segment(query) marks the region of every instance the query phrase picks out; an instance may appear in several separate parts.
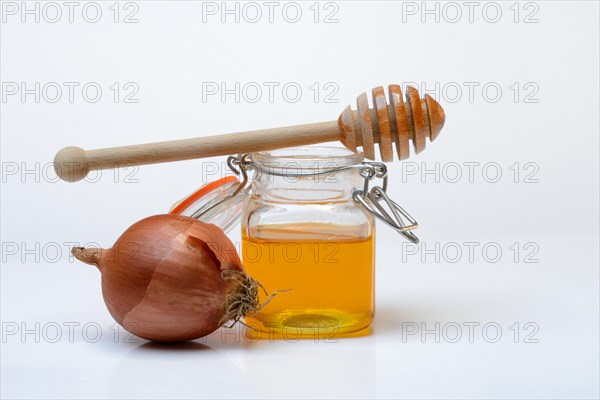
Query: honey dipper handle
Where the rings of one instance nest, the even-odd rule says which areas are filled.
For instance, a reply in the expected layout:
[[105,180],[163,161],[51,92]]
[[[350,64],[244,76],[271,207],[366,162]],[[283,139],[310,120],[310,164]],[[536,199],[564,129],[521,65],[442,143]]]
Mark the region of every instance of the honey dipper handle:
[[324,122],[236,133],[203,137],[100,149],[87,151],[77,147],[66,147],[57,153],[54,160],[54,167],[57,174],[62,180],[73,182],[83,179],[90,170],[97,170],[129,166],[150,164],[226,155],[319,143],[338,140],[339,132],[337,121]]

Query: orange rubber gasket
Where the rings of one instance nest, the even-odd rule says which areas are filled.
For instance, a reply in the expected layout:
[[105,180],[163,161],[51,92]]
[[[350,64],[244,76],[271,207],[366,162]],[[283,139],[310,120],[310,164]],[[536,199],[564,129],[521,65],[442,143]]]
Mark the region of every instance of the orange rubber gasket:
[[237,181],[237,178],[234,176],[226,176],[226,177],[218,179],[203,186],[186,198],[176,205],[173,209],[169,211],[169,214],[179,214],[190,206],[194,204],[197,200],[204,196],[213,190],[221,186],[231,182]]

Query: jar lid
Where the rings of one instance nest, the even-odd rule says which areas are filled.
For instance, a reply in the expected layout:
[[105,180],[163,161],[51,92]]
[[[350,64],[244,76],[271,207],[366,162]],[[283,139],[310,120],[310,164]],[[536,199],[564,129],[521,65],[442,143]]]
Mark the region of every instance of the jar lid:
[[243,188],[241,182],[234,176],[228,176],[223,178],[207,183],[191,194],[178,202],[171,207],[169,214],[176,214],[190,217],[206,223],[214,224],[226,232],[230,231],[233,226],[239,221],[243,205],[243,201],[248,196],[249,187]]

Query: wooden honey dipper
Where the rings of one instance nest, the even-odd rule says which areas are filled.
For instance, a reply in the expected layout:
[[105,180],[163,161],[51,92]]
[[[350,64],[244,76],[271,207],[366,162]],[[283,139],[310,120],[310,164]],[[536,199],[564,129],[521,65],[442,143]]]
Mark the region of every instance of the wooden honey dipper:
[[413,142],[415,153],[419,153],[425,149],[425,139],[435,140],[444,126],[445,114],[441,106],[428,94],[422,100],[414,87],[407,87],[406,101],[402,100],[402,92],[399,85],[388,85],[389,105],[382,86],[372,89],[373,108],[369,108],[366,92],[357,97],[357,110],[352,110],[349,105],[335,121],[324,122],[187,139],[109,148],[86,151],[78,147],[65,147],[55,155],[54,165],[57,176],[66,181],[73,182],[83,179],[89,171],[120,167],[184,160],[215,156],[236,154],[334,141],[338,140],[350,150],[355,151],[361,146],[367,159],[375,160],[375,143],[379,144],[381,158],[383,162],[393,161],[393,142],[396,146],[398,159],[403,160],[409,158],[409,140]]

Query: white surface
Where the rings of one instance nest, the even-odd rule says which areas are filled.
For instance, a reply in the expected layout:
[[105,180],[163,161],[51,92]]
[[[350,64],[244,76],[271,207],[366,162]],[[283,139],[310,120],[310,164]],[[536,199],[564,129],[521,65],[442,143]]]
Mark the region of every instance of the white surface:
[[[217,18],[202,22],[202,2],[147,2],[138,2],[137,24],[113,24],[110,3],[102,3],[103,19],[95,25],[76,18],[75,23],[22,22],[12,15],[1,25],[1,82],[10,82],[97,82],[105,90],[99,103],[88,103],[81,98],[53,103],[11,97],[0,103],[1,153],[2,157],[1,398],[383,397],[428,398],[599,398],[598,113],[598,2],[535,2],[537,24],[513,23],[512,2],[499,3],[504,14],[498,23],[488,23],[477,12],[474,22],[421,21],[419,14],[402,21],[402,2],[337,2],[339,24],[314,23],[306,2],[301,22],[221,23]],[[436,93],[449,118],[439,139],[409,163],[391,165],[391,194],[419,220],[419,235],[429,250],[439,243],[439,259],[404,244],[397,235],[379,224],[377,242],[377,316],[372,335],[329,343],[318,341],[247,343],[223,332],[180,347],[162,347],[114,334],[114,323],[103,305],[97,271],[68,259],[67,242],[111,244],[128,225],[147,215],[163,212],[176,200],[206,180],[207,160],[141,167],[130,184],[108,171],[95,183],[54,183],[52,173],[21,176],[22,168],[44,167],[61,146],[101,147],[332,119],[361,92],[381,84],[412,81],[449,87],[456,81],[465,93],[454,103],[451,94]],[[297,82],[305,91],[297,104],[278,98],[253,102],[202,98],[202,82]],[[406,174],[413,168],[433,168],[438,161],[447,172],[458,163],[464,176],[458,183]],[[454,344],[446,337],[407,335],[409,326],[435,327],[437,321],[441,327],[463,326],[463,337]],[[113,103],[109,86],[114,82],[135,82],[139,87],[136,104]],[[314,102],[309,86],[334,82],[339,88],[338,103]],[[472,183],[466,178],[468,162],[497,163],[503,177],[495,184],[477,168]],[[478,91],[470,101],[464,82],[500,85],[503,95],[493,104]],[[487,343],[480,328],[487,323],[499,325],[503,332],[497,343]],[[537,85],[536,103],[524,103],[526,83]],[[527,323],[538,327],[537,343],[524,343]],[[98,324],[103,335],[93,344],[93,328],[82,333],[84,324]],[[478,242],[471,263],[465,242]],[[472,344],[468,337],[467,323],[477,323]],[[535,9],[520,2],[520,19]],[[459,262],[451,262],[457,245],[464,252]],[[521,91],[517,102],[510,88],[516,81]],[[525,183],[525,174],[537,169],[533,183]],[[519,343],[514,342],[514,322],[519,322]],[[63,337],[51,344],[57,325]],[[78,324],[70,341],[68,323]],[[493,261],[495,247],[503,251],[497,262]],[[15,164],[19,174],[5,174]],[[521,171],[515,184],[514,165]],[[514,242],[521,249],[515,261]],[[24,328],[34,331],[22,337]]]

